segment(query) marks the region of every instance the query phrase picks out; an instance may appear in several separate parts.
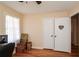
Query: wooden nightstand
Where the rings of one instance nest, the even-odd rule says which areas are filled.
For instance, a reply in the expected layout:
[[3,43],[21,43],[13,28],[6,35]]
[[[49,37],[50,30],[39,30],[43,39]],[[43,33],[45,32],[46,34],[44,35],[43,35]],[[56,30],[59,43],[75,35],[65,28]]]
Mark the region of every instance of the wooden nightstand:
[[27,49],[28,51],[31,50],[32,46],[32,42],[27,42]]

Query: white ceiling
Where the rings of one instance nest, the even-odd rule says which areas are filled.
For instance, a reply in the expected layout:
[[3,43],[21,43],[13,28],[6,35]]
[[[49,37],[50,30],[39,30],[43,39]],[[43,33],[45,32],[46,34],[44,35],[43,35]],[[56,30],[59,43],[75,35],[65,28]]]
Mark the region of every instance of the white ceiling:
[[19,12],[24,14],[29,13],[38,13],[49,12],[54,11],[52,12],[59,11],[66,11],[71,9],[72,8],[74,7],[72,6],[76,6],[74,5],[79,4],[79,2],[78,1],[74,2],[76,1],[42,1],[42,4],[38,5],[38,3],[37,5],[35,1],[28,1],[28,3],[21,3],[17,1],[0,1],[0,3],[7,5],[7,6],[12,8]]

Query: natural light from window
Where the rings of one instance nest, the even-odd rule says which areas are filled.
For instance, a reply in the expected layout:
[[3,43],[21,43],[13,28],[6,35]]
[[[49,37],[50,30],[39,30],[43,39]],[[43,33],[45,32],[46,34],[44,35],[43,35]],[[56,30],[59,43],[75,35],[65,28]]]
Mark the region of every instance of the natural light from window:
[[20,39],[20,31],[19,22],[19,18],[8,15],[6,15],[6,33],[8,36],[8,43],[12,42],[16,42],[17,41]]

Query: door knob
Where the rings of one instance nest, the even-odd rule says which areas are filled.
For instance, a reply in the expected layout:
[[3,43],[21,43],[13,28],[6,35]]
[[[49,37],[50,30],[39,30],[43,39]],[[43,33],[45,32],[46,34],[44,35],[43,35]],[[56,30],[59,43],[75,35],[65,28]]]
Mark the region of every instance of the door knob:
[[56,38],[56,34],[54,37]]
[[50,36],[53,37],[53,35]]

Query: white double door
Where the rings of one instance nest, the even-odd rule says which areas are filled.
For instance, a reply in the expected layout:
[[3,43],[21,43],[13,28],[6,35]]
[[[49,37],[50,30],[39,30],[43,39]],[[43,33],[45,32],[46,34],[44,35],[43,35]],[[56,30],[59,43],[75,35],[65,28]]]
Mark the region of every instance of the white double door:
[[70,52],[71,50],[71,20],[67,17],[63,17],[61,18],[48,18],[44,19],[43,23],[44,37],[44,48],[53,49],[57,51],[59,51]]

